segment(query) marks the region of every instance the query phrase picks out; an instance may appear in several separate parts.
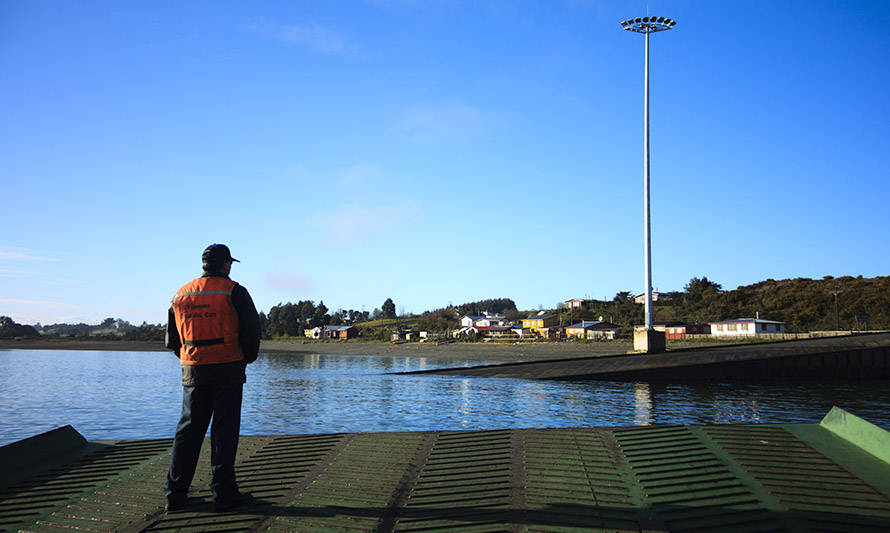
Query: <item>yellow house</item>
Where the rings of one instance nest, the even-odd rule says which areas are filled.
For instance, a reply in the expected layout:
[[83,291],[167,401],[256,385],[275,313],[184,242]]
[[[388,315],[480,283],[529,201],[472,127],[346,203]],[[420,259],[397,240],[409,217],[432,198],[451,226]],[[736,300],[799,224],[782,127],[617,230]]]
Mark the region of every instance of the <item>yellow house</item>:
[[603,321],[582,321],[582,322],[566,327],[566,337],[576,337],[581,339],[602,338],[614,339],[620,333],[620,329],[617,325]]
[[530,329],[539,334],[539,329],[552,327],[558,325],[558,317],[555,313],[548,315],[540,315],[528,318],[522,320],[522,327]]
[[592,322],[587,323],[583,321],[580,323],[576,324],[566,327],[566,337],[576,337],[582,339],[586,338],[588,329],[590,329]]

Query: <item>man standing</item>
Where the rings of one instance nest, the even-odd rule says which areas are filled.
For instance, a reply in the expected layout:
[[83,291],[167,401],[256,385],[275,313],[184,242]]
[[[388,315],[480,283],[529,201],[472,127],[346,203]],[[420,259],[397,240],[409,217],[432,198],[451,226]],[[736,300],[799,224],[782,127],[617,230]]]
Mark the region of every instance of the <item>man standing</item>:
[[250,494],[239,492],[235,478],[234,464],[238,445],[243,384],[246,380],[245,366],[257,359],[260,341],[260,326],[257,312],[248,291],[228,277],[234,259],[226,245],[212,244],[204,250],[202,257],[204,274],[181,287],[174,298],[168,313],[166,347],[174,351],[181,363],[183,392],[182,411],[174,438],[171,462],[164,490],[167,511],[181,510],[186,506],[189,488],[195,472],[203,439],[211,420],[211,487],[214,511],[222,511],[254,501]]

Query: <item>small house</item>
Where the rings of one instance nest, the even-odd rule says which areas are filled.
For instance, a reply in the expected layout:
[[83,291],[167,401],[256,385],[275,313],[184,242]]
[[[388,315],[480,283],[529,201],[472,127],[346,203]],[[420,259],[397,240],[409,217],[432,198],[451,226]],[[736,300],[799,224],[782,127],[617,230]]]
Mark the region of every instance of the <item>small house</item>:
[[598,327],[589,329],[587,331],[587,339],[590,340],[603,340],[601,339],[613,340],[617,339],[621,333],[621,328],[615,324],[605,323]]
[[518,325],[511,326],[514,331],[515,335],[521,338],[526,338],[535,336],[534,330]]
[[620,333],[620,327],[612,323],[599,320],[600,321],[585,321],[565,327],[566,336],[584,339],[615,339]]
[[481,320],[485,317],[476,315],[465,315],[460,318],[460,325],[463,327],[471,327],[475,325],[478,320]]
[[460,323],[462,327],[467,327],[480,326],[484,327],[497,326],[505,326],[507,323],[506,317],[488,312],[484,312],[482,316],[476,315],[466,315],[460,318]]
[[508,338],[517,336],[516,331],[510,326],[490,326],[488,329],[488,334],[485,336],[492,338]]
[[507,322],[506,317],[498,315],[488,315],[479,320],[475,324],[476,326],[491,327],[499,327],[506,326]]
[[566,337],[571,338],[571,337],[580,338],[586,338],[587,332],[593,325],[598,323],[600,321],[583,321],[566,327]]
[[414,341],[419,340],[420,336],[420,332],[415,330],[403,330],[393,330],[391,334],[391,339],[393,342],[400,341]]
[[675,324],[664,328],[666,339],[671,340],[680,340],[685,339],[687,335],[698,334],[710,334],[711,330],[709,324]]
[[666,333],[669,328],[682,326],[686,324],[685,322],[681,321],[657,321],[653,323],[653,328],[654,330]]
[[740,319],[709,323],[711,336],[730,337],[735,336],[739,337],[750,336],[755,336],[767,334],[780,334],[785,333],[785,323],[777,321],[764,320],[757,318],[744,318]]
[[553,327],[558,325],[558,316],[555,314],[540,314],[535,316],[523,319],[522,320],[522,327],[530,329],[543,336],[547,336],[540,330]]
[[579,298],[574,298],[564,301],[565,305],[567,309],[580,309],[587,303],[591,300],[577,299]]
[[[669,299],[667,295],[663,295],[662,293],[652,291],[652,302]],[[632,297],[634,302],[638,304],[644,304],[646,295],[645,292],[641,294],[635,295]]]
[[560,339],[564,331],[563,327],[556,325],[546,327],[540,327],[535,330],[536,334],[545,339],[554,340]]
[[315,327],[309,328],[304,329],[304,336],[308,338],[317,340],[323,338],[324,334],[324,329],[321,327]]
[[329,338],[341,340],[346,340],[358,337],[359,329],[353,326],[328,326],[327,329]]

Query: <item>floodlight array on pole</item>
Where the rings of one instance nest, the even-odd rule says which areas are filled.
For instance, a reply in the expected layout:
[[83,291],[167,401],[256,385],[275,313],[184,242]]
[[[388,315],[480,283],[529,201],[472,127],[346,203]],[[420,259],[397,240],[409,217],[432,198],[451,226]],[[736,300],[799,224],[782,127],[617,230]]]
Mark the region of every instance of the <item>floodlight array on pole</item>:
[[662,17],[648,16],[628,19],[620,22],[624,30],[645,34],[644,115],[644,233],[645,247],[644,251],[645,271],[645,326],[647,331],[653,330],[652,307],[651,238],[649,196],[650,167],[649,160],[649,34],[670,29],[677,23],[673,19]]
[[663,17],[647,17],[632,18],[621,22],[623,29],[640,33],[651,33],[670,29],[677,23],[674,20]]

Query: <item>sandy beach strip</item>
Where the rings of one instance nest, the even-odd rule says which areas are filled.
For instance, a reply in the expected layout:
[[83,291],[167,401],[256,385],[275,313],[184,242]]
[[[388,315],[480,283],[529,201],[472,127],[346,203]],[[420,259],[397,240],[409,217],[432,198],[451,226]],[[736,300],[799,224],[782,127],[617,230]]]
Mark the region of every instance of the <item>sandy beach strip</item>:
[[[406,357],[425,357],[494,362],[522,362],[625,354],[632,349],[632,341],[577,342],[467,343],[412,343],[394,344],[386,342],[347,341],[317,341],[298,339],[285,340],[263,340],[259,352],[270,354],[290,354],[301,355],[310,354]],[[85,340],[50,338],[16,340],[0,339],[0,349],[132,351],[167,351],[161,341]],[[682,342],[671,342],[668,349],[674,349],[701,346],[714,346],[720,343]]]
[[317,342],[296,340],[294,341],[263,341],[261,350],[270,353],[314,353],[348,355],[371,355],[401,357],[436,357],[466,360],[481,360],[499,362],[518,362],[622,354],[633,347],[631,342],[608,342],[586,343],[561,342],[487,343],[450,343],[446,344],[426,343],[412,343],[396,344],[380,342]]
[[[278,354],[310,354],[365,355],[405,357],[439,357],[455,359],[515,362],[622,354],[633,347],[629,341],[587,343],[565,342],[527,342],[519,344],[501,343],[451,343],[438,345],[434,343],[415,343],[395,344],[384,342],[358,342],[293,340],[264,340],[261,344],[261,353]],[[166,351],[161,341],[139,341],[85,340],[46,338],[44,339],[0,340],[0,349],[69,350],[146,351]]]

